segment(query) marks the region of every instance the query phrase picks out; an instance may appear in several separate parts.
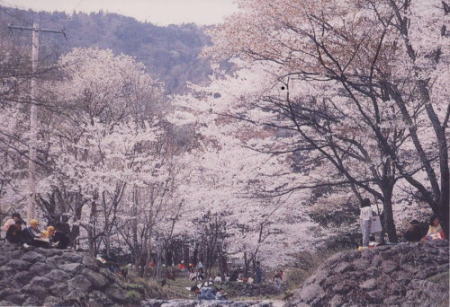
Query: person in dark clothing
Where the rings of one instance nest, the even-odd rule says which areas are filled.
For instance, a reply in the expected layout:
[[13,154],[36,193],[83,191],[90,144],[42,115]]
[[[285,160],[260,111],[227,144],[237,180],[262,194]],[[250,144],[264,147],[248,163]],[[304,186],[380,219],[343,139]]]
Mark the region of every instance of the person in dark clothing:
[[16,223],[9,226],[7,231],[6,234],[6,238],[8,242],[15,244],[21,244],[26,243],[23,232],[22,231],[21,226],[22,222],[18,221]]
[[19,213],[14,213],[10,216],[12,217],[5,222],[5,223],[1,228],[5,233],[7,232],[10,226],[15,224],[18,222],[20,222],[20,225],[24,225],[25,223],[22,219]]
[[412,220],[414,221],[411,221],[409,226],[407,230],[404,234],[405,241],[406,240],[410,242],[419,242],[425,235],[427,231],[426,226],[422,223],[416,220]]
[[229,281],[233,282],[237,281],[239,275],[239,271],[241,270],[238,269],[236,270],[234,270],[231,275]]
[[55,232],[52,239],[52,245],[58,248],[62,249],[66,249],[69,245],[70,244],[70,240],[66,233],[64,233],[61,229],[61,224],[57,224],[55,227]]
[[261,264],[258,260],[256,263],[255,274],[255,283],[258,284],[262,282],[262,271]]

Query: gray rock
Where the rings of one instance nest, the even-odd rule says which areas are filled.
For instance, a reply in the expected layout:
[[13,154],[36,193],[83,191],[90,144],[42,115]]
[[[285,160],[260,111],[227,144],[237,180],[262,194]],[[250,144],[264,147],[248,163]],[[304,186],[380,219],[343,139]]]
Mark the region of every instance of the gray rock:
[[375,278],[370,278],[372,279],[367,280],[362,283],[361,283],[359,287],[366,290],[372,290],[376,288],[377,284],[377,282]]
[[82,263],[83,265],[91,269],[97,270],[99,269],[97,261],[92,257],[88,255],[84,255],[86,256],[83,256]]
[[5,297],[5,300],[10,302],[14,304],[10,305],[10,306],[21,305],[26,300],[26,296],[23,294],[19,294],[13,294]]
[[12,268],[14,270],[27,270],[31,265],[31,263],[21,260],[12,260],[8,262],[8,266]]
[[50,256],[47,260],[47,263],[52,265],[53,267],[57,267],[61,265],[68,264],[69,262],[61,255],[56,255],[51,257]]
[[30,285],[33,286],[41,286],[47,288],[51,287],[54,283],[55,282],[45,277],[37,276],[30,281]]
[[46,258],[45,256],[34,251],[29,251],[23,255],[21,259],[32,263],[38,262],[45,262]]
[[2,266],[8,262],[9,260],[8,258],[2,255],[0,255],[0,266]]
[[385,294],[380,290],[374,290],[367,293],[369,298],[370,298],[369,303],[375,304],[379,304],[382,303],[384,298],[385,298]]
[[30,281],[35,275],[29,272],[25,271],[24,272],[20,272],[14,275],[14,276],[12,279],[16,281],[19,285],[23,286],[30,282]]
[[70,263],[66,264],[58,265],[58,268],[64,271],[69,273],[74,274],[80,271],[82,267],[83,266],[79,263]]
[[29,296],[23,303],[24,306],[39,306],[43,304],[44,298],[42,297],[33,296]]
[[367,259],[361,258],[362,259],[358,259],[353,262],[353,265],[356,270],[363,270],[367,269],[370,265],[370,263]]
[[383,260],[383,259],[380,255],[376,255],[372,258],[371,265],[375,267],[376,267],[380,266]]
[[339,273],[343,273],[352,269],[353,267],[350,263],[344,262],[339,264],[334,268],[334,272]]
[[52,270],[52,267],[49,265],[45,263],[43,263],[37,262],[30,267],[28,271],[33,274],[42,276],[46,274]]
[[[167,300],[152,299],[141,302],[141,306],[146,307],[221,307],[225,306],[230,307],[271,307],[274,305],[270,302],[250,301],[235,302],[231,301],[224,301],[188,300],[181,299]],[[305,304],[301,304],[295,307],[302,307],[306,306]]]
[[58,255],[60,255],[64,252],[62,250],[53,248],[45,249],[47,248],[36,248],[34,251],[46,257],[50,257]]
[[53,270],[46,275],[44,276],[46,277],[57,282],[59,282],[70,279],[70,275],[67,273],[61,270],[56,269],[54,270]]
[[48,289],[43,287],[39,285],[35,285],[29,284],[22,288],[22,291],[26,294],[28,298],[32,297],[35,298],[41,302],[37,304],[34,305],[40,305],[43,303],[42,302],[48,294]]
[[304,302],[309,303],[315,300],[323,298],[325,295],[325,291],[319,285],[313,284],[306,287],[305,287],[300,291],[299,295],[302,299]]
[[87,293],[76,289],[72,289],[74,290],[69,291],[69,293],[63,297],[63,305],[84,305],[83,303],[87,297],[86,298]]
[[449,294],[448,284],[440,282],[445,274],[448,279],[449,258],[441,259],[441,255],[448,255],[448,245],[441,243],[437,244],[443,246],[404,243],[361,251],[359,258],[354,251],[347,253],[340,253],[323,263],[313,275],[303,284],[302,288],[295,292],[287,306],[300,306],[304,304],[311,306],[405,306],[444,306],[448,304]]
[[92,284],[95,288],[100,289],[104,287],[108,284],[108,279],[101,274],[93,271],[89,269],[83,269],[82,273],[86,278],[90,280]]
[[91,304],[95,304],[96,303],[101,305],[99,306],[109,306],[113,304],[113,303],[103,292],[99,291],[93,291],[89,294],[89,298],[88,302]]
[[44,301],[43,305],[46,306],[51,306],[60,305],[62,302],[62,300],[54,296],[47,296],[45,300]]
[[68,292],[68,286],[67,282],[55,282],[53,286],[49,289],[49,291],[52,295],[57,297],[64,298]]
[[108,287],[105,292],[108,296],[114,300],[114,301],[123,302],[126,300],[126,291],[123,289],[116,286],[111,286],[113,287]]
[[6,280],[10,278],[12,273],[15,271],[10,267],[8,266],[1,266],[0,269],[0,279],[6,279]]
[[106,277],[111,280],[114,280],[116,278],[114,274],[109,270],[104,268],[100,268],[99,271],[100,273]]
[[347,280],[343,280],[342,282],[336,284],[332,287],[332,291],[335,293],[341,294],[344,295],[348,293],[353,289],[357,287],[357,283],[355,281],[348,279]]
[[382,262],[381,268],[383,272],[388,274],[396,270],[398,267],[397,263],[396,263],[393,261],[387,260]]
[[333,307],[337,307],[342,305],[345,301],[343,296],[341,295],[334,295],[330,302],[330,306]]
[[0,299],[3,299],[9,296],[20,294],[20,293],[17,289],[7,288],[2,288],[0,291]]
[[91,288],[92,284],[87,278],[81,275],[78,275],[68,281],[68,286],[69,290],[78,290],[82,292],[86,292]]
[[[0,248],[2,252],[0,256],[0,299],[3,305],[64,306],[119,306],[136,304],[136,301],[126,297],[127,292],[121,281],[111,272],[99,273],[100,267],[92,257],[88,257],[85,253],[80,253],[64,250],[34,248],[24,249],[19,246],[11,245],[0,241]],[[110,295],[102,291],[96,291],[95,289],[103,289],[108,287]],[[82,260],[89,265],[81,264]]]
[[81,263],[83,259],[83,255],[78,254],[73,252],[67,252],[62,255],[63,259],[64,259],[68,262],[77,262]]

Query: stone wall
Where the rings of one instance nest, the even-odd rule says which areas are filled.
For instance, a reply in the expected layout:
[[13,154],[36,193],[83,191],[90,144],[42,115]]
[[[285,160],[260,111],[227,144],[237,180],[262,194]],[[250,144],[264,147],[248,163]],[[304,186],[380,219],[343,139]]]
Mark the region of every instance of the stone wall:
[[31,247],[27,249],[1,241],[0,246],[1,251],[0,258],[0,306],[18,305],[75,306],[108,306],[130,304],[138,305],[143,294],[136,290],[131,290],[116,276],[105,268],[100,267],[95,259],[84,253],[55,249],[47,249]]
[[230,301],[208,300],[185,300],[180,299],[176,300],[147,300],[142,303],[142,307],[275,307],[273,303],[269,302],[248,301],[236,302]]
[[393,306],[448,306],[449,294],[448,280],[449,268],[449,250],[448,241],[437,240],[425,243],[402,243],[390,246],[382,246],[360,252],[356,251],[344,252],[337,254],[326,261],[303,285],[295,294],[287,306]]

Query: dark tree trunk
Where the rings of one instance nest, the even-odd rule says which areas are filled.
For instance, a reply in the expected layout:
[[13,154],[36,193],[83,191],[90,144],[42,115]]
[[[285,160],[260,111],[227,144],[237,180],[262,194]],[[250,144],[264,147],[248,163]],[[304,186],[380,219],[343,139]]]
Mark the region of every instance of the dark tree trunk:
[[387,198],[386,196],[383,202],[383,220],[384,218],[383,225],[384,227],[389,239],[389,242],[393,243],[397,243],[398,241],[395,224],[393,217],[392,206],[392,201],[391,197]]

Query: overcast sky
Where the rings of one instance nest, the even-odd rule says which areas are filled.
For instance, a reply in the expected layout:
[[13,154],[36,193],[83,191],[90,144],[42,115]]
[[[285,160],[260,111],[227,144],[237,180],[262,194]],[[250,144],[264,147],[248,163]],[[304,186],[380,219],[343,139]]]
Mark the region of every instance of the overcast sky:
[[0,4],[3,5],[25,9],[52,11],[64,11],[71,14],[73,11],[96,12],[100,10],[117,13],[133,17],[141,21],[146,21],[160,25],[187,23],[191,22],[199,24],[213,24],[222,22],[224,17],[230,14],[237,9],[233,0],[0,0]]

